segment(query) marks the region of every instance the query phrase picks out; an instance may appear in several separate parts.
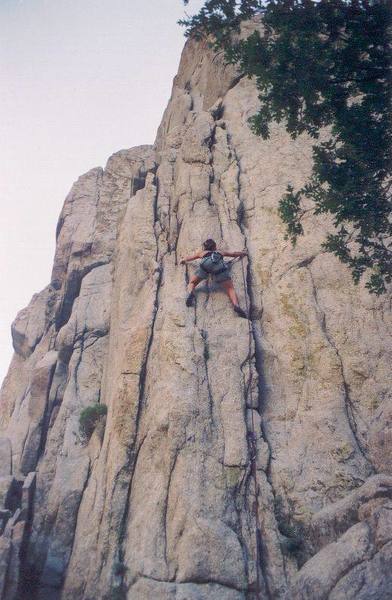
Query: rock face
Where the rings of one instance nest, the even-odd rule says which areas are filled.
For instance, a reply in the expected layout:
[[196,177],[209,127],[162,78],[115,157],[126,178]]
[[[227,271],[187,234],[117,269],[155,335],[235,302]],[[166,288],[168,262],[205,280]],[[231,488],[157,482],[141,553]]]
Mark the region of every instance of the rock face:
[[[360,286],[355,288],[345,267],[319,247],[329,221],[308,216],[305,235],[293,249],[287,240],[276,209],[288,182],[300,186],[311,169],[311,142],[305,136],[293,142],[281,127],[274,126],[268,142],[254,136],[246,123],[258,106],[256,87],[229,67],[203,43],[190,40],[186,46],[154,147],[142,146],[113,154],[104,170],[96,168],[79,178],[66,199],[58,224],[57,245],[51,283],[18,315],[12,327],[15,354],[0,394],[0,599],[145,600],[367,599],[385,600],[392,597],[392,500],[390,367],[392,355],[389,297],[372,297]],[[251,321],[235,317],[226,296],[211,283],[199,289],[195,307],[185,308],[185,286],[194,266],[180,266],[180,258],[194,251],[206,237],[214,237],[223,249],[248,249],[249,259],[231,263],[232,274],[242,307],[249,306]],[[100,402],[109,409],[87,442],[79,431],[80,411]]]

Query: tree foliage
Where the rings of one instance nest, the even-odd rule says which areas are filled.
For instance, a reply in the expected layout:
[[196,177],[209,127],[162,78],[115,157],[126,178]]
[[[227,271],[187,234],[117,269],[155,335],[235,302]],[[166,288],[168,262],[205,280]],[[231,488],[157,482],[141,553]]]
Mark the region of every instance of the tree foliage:
[[[366,272],[369,291],[381,294],[392,278],[391,165],[391,53],[390,49],[391,3],[381,0],[272,0],[263,2],[255,0],[207,0],[199,13],[180,22],[186,26],[186,34],[197,36],[214,35],[216,48],[224,48],[227,60],[238,65],[241,72],[255,79],[259,93],[260,109],[250,120],[252,130],[265,139],[269,137],[271,121],[283,122],[293,138],[305,132],[314,139],[313,152],[314,163],[311,177],[301,189],[295,191],[290,185],[279,206],[280,215],[287,226],[287,235],[294,242],[303,232],[303,218],[309,206],[314,214],[328,213],[333,216],[334,228],[322,245],[350,267],[355,283]],[[263,32],[256,31],[245,40],[232,34],[239,32],[241,21],[257,15],[262,19]],[[327,141],[319,135],[326,126],[330,134]]]

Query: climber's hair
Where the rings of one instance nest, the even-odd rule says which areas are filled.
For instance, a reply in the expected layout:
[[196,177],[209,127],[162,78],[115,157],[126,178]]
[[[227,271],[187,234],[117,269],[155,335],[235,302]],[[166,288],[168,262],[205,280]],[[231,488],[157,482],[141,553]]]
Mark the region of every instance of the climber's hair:
[[203,246],[204,250],[208,251],[212,251],[216,250],[216,242],[212,239],[208,239],[204,241]]

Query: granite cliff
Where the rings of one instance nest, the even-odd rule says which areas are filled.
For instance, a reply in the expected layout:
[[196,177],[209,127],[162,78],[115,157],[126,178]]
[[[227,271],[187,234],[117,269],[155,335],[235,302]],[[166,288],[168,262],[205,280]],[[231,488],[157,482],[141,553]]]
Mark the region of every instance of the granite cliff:
[[[390,296],[375,297],[352,283],[350,273],[336,258],[320,250],[320,241],[330,224],[327,218],[307,217],[304,236],[292,249],[276,209],[288,182],[299,187],[311,169],[311,142],[306,136],[293,140],[276,124],[268,142],[253,135],[246,122],[259,104],[254,84],[234,71],[204,43],[191,40],[186,45],[154,146],[141,146],[113,154],[104,169],[96,168],[78,178],[66,199],[57,226],[57,244],[51,281],[17,316],[11,328],[15,354],[2,387],[0,402],[0,599],[127,600],[243,600],[270,599],[301,600],[392,599],[392,415],[390,378],[391,348]],[[211,284],[199,290],[195,307],[185,308],[185,286],[193,267],[180,265],[181,257],[192,252],[208,236],[227,248],[249,251],[249,259],[233,262],[230,269],[243,306],[249,305],[251,321],[235,317],[224,294]],[[89,441],[80,434],[80,413],[97,402],[107,406],[107,416],[100,418]]]

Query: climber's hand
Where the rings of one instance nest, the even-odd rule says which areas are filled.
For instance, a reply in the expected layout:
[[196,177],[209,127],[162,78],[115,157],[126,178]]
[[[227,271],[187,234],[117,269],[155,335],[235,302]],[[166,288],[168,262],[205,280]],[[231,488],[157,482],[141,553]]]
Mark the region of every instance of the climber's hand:
[[180,264],[181,265],[185,265],[186,262],[185,259],[181,259]]

